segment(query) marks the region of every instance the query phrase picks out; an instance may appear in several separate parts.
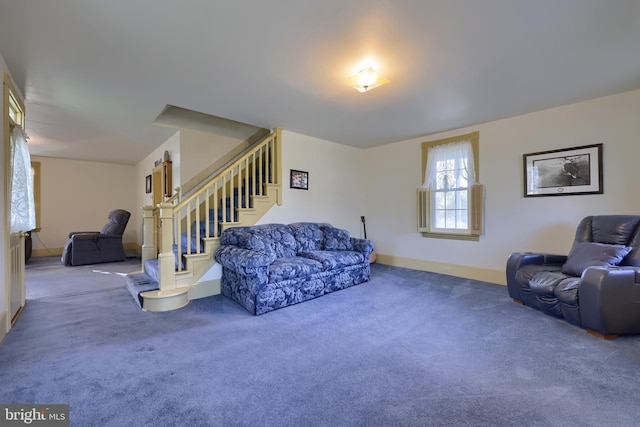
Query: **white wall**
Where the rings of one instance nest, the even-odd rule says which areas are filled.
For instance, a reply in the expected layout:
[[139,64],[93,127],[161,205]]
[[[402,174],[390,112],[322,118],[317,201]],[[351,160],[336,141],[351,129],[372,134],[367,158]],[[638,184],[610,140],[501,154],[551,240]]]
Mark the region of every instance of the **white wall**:
[[[260,219],[259,223],[289,223],[301,221],[309,221],[328,222],[339,228],[347,229],[352,235],[357,237],[362,235],[360,216],[365,214],[366,199],[365,194],[365,159],[363,150],[283,130],[282,132],[283,162],[282,172],[283,206],[276,206]],[[289,178],[291,169],[306,171],[309,173],[309,190],[291,189]]]
[[[407,258],[491,269],[502,272],[509,254],[514,251],[545,251],[566,254],[572,242],[576,226],[582,217],[595,214],[640,214],[640,204],[634,171],[640,154],[640,90],[625,93],[492,122],[370,149],[365,152],[367,193],[367,230],[370,238],[375,242],[378,253]],[[486,187],[486,233],[478,242],[422,238],[416,231],[416,190],[421,184],[420,142],[476,131],[480,131],[480,156],[479,179]],[[592,144],[603,143],[604,194],[552,197],[523,198],[522,155],[527,153]]]
[[188,129],[180,129],[180,142],[181,162],[180,178],[182,183],[186,183],[192,178],[210,166],[215,162],[245,140]]
[[134,166],[44,157],[32,156],[32,161],[41,162],[41,231],[33,234],[33,249],[39,256],[47,253],[58,254],[66,241],[70,231],[98,231],[106,224],[108,212],[119,207],[133,213],[123,237],[123,243],[136,243],[136,233],[133,215],[137,209],[135,188],[131,183],[139,183],[144,188],[144,181],[135,181],[135,170]]

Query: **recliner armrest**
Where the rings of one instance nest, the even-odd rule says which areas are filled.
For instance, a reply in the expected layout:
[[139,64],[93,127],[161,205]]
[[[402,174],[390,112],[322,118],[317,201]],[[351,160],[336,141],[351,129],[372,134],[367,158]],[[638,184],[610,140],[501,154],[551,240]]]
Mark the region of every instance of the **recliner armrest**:
[[522,301],[522,298],[520,294],[520,288],[515,279],[517,271],[522,267],[526,265],[556,265],[560,266],[566,262],[567,256],[554,254],[530,252],[515,252],[510,255],[507,262],[506,271],[506,275],[508,292],[510,297],[517,300]]
[[580,314],[582,326],[597,332],[605,336],[609,335],[640,334],[640,267],[588,267],[583,274],[578,293]]
[[100,232],[98,231],[74,231],[69,233],[68,238],[70,238],[78,234],[100,234]]
[[108,234],[101,234],[98,232],[92,233],[86,232],[88,233],[82,233],[74,234],[70,237],[73,241],[84,240],[117,240],[121,241],[123,236]]

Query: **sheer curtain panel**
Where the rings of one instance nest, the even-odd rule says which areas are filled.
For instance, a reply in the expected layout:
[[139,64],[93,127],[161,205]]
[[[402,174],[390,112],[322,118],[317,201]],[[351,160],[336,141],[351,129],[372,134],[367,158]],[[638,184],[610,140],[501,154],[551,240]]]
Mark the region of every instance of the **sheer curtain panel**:
[[12,170],[10,185],[11,197],[10,232],[14,233],[22,231],[27,232],[36,228],[36,222],[34,198],[33,179],[29,150],[26,141],[26,137],[24,132],[20,126],[14,126],[11,136],[11,172]]
[[433,146],[429,148],[423,188],[431,190],[444,190],[468,187],[475,183],[475,173],[473,149],[470,141],[463,141]]

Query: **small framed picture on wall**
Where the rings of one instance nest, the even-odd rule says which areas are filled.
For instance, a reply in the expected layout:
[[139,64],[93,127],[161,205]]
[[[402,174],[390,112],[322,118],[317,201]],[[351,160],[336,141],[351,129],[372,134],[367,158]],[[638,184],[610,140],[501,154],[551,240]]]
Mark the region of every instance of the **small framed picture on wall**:
[[145,192],[148,194],[152,192],[152,175],[147,175],[145,179]]
[[296,170],[291,169],[290,172],[290,188],[308,190],[308,172],[304,171]]

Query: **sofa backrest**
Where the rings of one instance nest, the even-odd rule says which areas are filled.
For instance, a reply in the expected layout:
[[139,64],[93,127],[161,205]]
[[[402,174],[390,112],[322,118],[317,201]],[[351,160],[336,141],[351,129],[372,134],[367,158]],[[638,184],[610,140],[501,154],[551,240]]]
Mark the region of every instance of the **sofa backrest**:
[[266,224],[262,225],[256,226],[256,234],[264,238],[269,240],[272,247],[277,258],[295,256],[297,252],[297,245],[292,230],[287,225],[279,224]]
[[277,258],[295,256],[297,248],[297,245],[292,231],[287,225],[279,224],[264,224],[260,225],[234,227],[224,230],[221,236],[221,245],[234,245],[246,249],[262,252],[268,255],[273,255]]
[[574,242],[574,247],[581,242],[594,242],[606,244],[614,244],[627,246],[633,248],[618,265],[627,265],[640,266],[640,215],[598,215],[585,217],[580,223],[577,228]]
[[287,225],[279,224],[268,224],[234,227],[227,229],[221,234],[221,245],[232,245],[266,254],[277,258],[294,256],[302,252],[306,252],[322,250],[352,250],[351,238],[348,231],[334,227],[330,224],[324,223],[299,222]]
[[289,224],[289,228],[293,231],[297,246],[297,253],[322,250],[324,249],[324,233],[323,228],[331,225],[323,223],[299,222],[295,223]]

